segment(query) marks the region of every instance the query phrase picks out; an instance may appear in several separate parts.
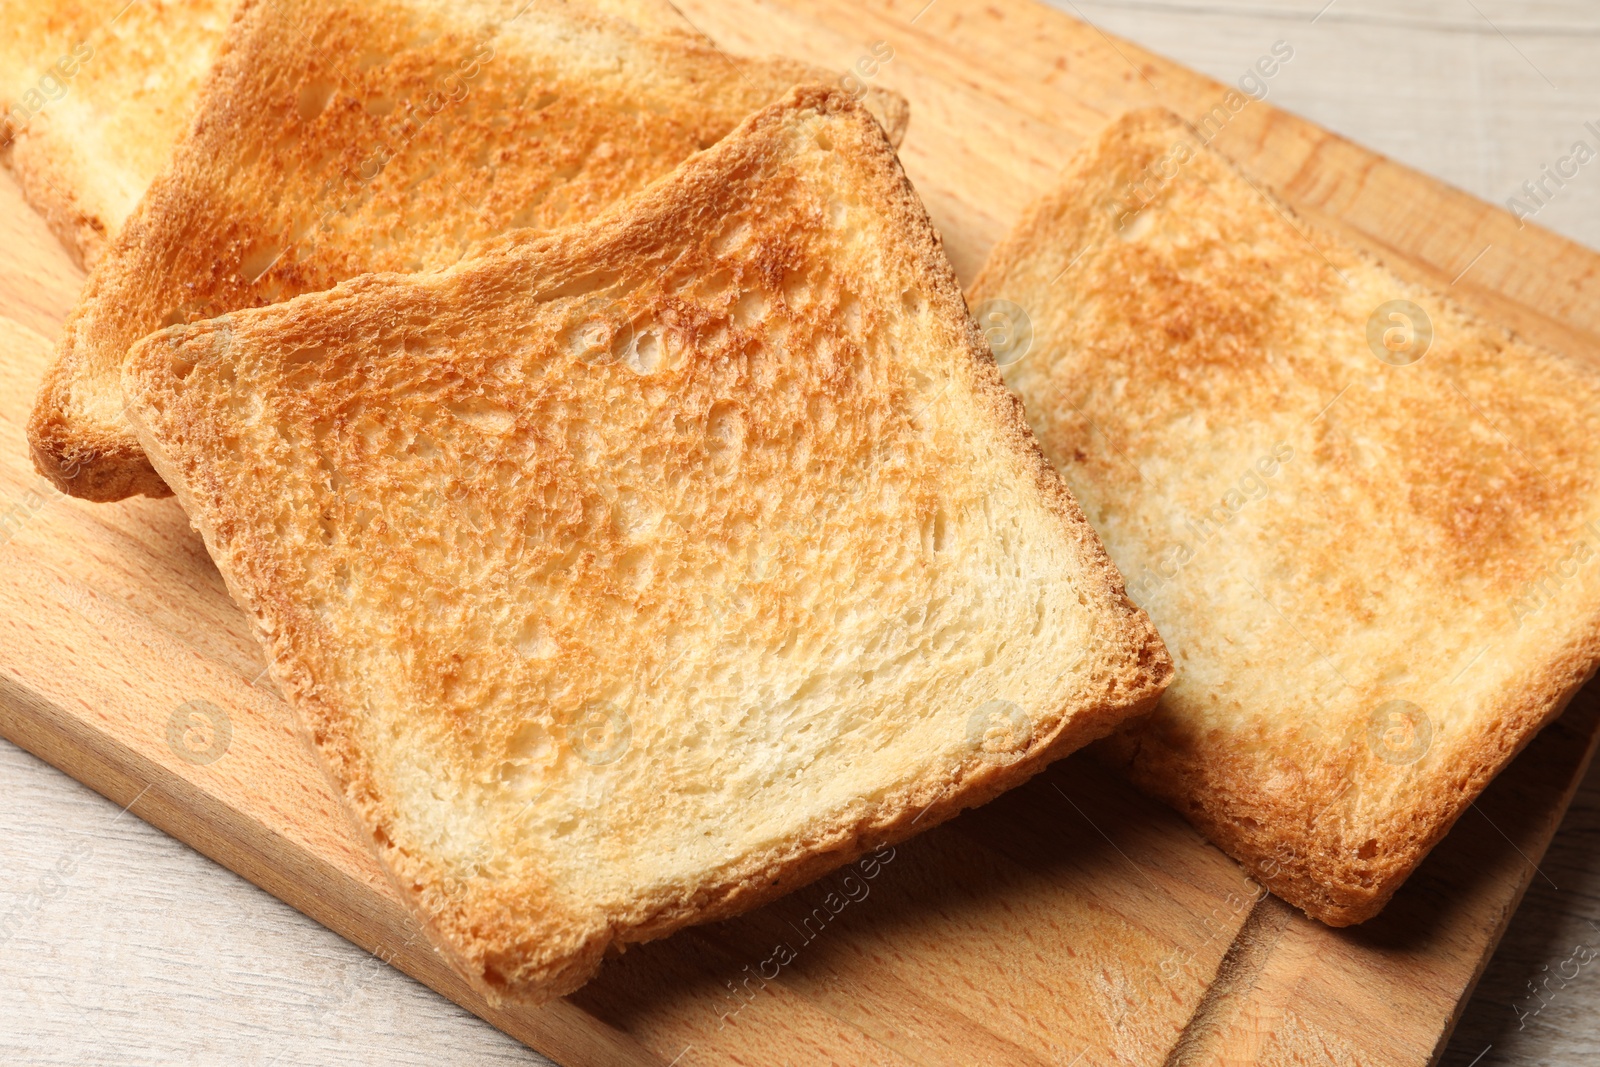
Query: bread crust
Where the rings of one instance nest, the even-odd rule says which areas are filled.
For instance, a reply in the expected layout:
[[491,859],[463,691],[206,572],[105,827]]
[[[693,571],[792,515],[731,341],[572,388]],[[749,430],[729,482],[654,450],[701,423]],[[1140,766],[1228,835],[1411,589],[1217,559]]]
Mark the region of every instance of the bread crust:
[[[1600,663],[1600,582],[1559,549],[1558,597],[1529,599],[1551,545],[1600,542],[1584,511],[1600,494],[1593,477],[1600,378],[1592,369],[1488,327],[1443,295],[1402,281],[1365,253],[1311,226],[1259,192],[1179,117],[1160,109],[1125,114],[1079,154],[1058,188],[1030,207],[972,285],[970,298],[1026,301],[1045,350],[1007,374],[1023,394],[1033,425],[1185,666],[1153,716],[1122,728],[1097,749],[1143,789],[1169,802],[1276,894],[1330,926],[1373,918],[1489,782],[1562,708]],[[1389,300],[1422,308],[1432,348],[1384,359]],[[1298,432],[1287,461],[1250,468],[1251,453]],[[1386,749],[1385,722],[1413,731],[1409,748]],[[1219,510],[1192,484],[1209,481]],[[1440,630],[1466,650],[1455,658]]]
[[[153,335],[134,347],[123,373],[130,416],[155,466],[174,488],[269,652],[270,667],[358,821],[371,834],[379,856],[442,950],[487,998],[539,1000],[572,990],[592,976],[609,948],[665,935],[685,925],[729,917],[798,887],[874,849],[902,840],[996,795],[1153,705],[1172,676],[1170,659],[1149,620],[1126,598],[1120,577],[1058,475],[1045,461],[965,307],[941,243],[880,128],[847,93],[805,86],[758,113],[716,146],[688,161],[679,172],[594,222],[529,242],[506,241],[475,260],[432,276],[374,275],[269,308]],[[950,354],[952,402],[969,403],[983,424],[977,446],[1003,459],[1021,498],[1035,501],[1053,529],[1033,535],[1056,543],[1073,568],[1076,596],[1094,617],[1094,665],[1061,704],[1043,711],[1023,748],[996,761],[979,748],[847,801],[827,818],[698,871],[693,886],[641,889],[598,928],[586,928],[550,910],[510,908],[486,883],[445,891],[435,861],[404,846],[403,819],[354,731],[355,712],[316,669],[320,633],[316,615],[279,578],[271,544],[218,458],[231,454],[209,401],[192,393],[227,358],[216,353],[218,338],[252,353],[264,338],[284,338],[286,347],[360,336],[370,323],[417,317],[440,323],[459,306],[484,314],[541,287],[560,296],[587,278],[613,278],[681,261],[688,277],[706,281],[699,266],[729,218],[758,229],[793,182],[807,137],[829,138],[828,153],[852,176],[850,190],[894,238],[892,260],[906,264],[922,302],[913,314]],[[750,269],[773,284],[828,265],[768,262],[769,246],[752,236]],[[339,364],[338,376],[379,373],[376,364]],[[325,350],[310,361],[347,358]]]
[[51,137],[40,130],[19,136],[0,130],[0,160],[11,172],[28,204],[41,215],[74,264],[81,269],[90,269],[102,254],[109,234],[121,221],[112,210],[93,206],[85,202],[86,194],[77,190],[67,174],[61,155]]
[[1473,732],[1459,763],[1419,786],[1412,803],[1365,831],[1386,842],[1380,855],[1364,860],[1344,837],[1307,827],[1305,806],[1276,802],[1256,789],[1259,765],[1212,746],[1201,757],[1186,747],[1163,743],[1149,726],[1126,725],[1095,746],[1096,755],[1125,772],[1142,790],[1171,804],[1208,838],[1241,863],[1266,889],[1332,928],[1356,925],[1374,918],[1495,777],[1525,748],[1538,732],[1558,718],[1572,697],[1591,679],[1600,656],[1600,627],[1591,625],[1529,680],[1527,694],[1513,698]]
[[[682,20],[666,7],[644,29],[574,0],[512,0],[460,9],[420,0],[332,4],[302,0],[244,0],[199,100],[194,122],[85,286],[40,391],[28,428],[36,468],[66,493],[97,501],[168,494],[120,412],[117,373],[131,343],[158,329],[314,292],[365,272],[425,270],[447,267],[481,242],[525,227],[544,230],[581,222],[654,181],[798,82],[831,80],[831,74],[786,59],[732,60],[703,40],[667,25]],[[904,131],[908,108],[898,95],[874,89],[864,97],[894,137]],[[609,10],[636,14],[662,5],[610,3]],[[368,55],[390,57],[368,68]]]

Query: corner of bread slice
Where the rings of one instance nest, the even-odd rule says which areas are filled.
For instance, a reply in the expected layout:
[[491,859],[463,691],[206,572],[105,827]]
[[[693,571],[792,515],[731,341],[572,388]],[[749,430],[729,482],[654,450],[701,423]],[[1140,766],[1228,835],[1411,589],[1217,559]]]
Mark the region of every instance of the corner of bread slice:
[[1185,667],[1151,716],[1121,729],[1099,749],[1143,789],[1169,802],[1280,897],[1331,926],[1363,922],[1377,914],[1483,789],[1564,705],[1600,662],[1600,526],[1600,376],[1591,365],[1521,341],[1428,287],[1407,282],[1338,237],[1300,222],[1173,116],[1127,114],[1088,145],[1056,188],[1028,208],[971,287],[973,302],[1011,300],[1032,318],[1033,349],[1003,369],[1044,449],[1084,506],[1129,584]]
[[1175,139],[1185,139],[1196,133],[1194,126],[1169,108],[1157,105],[1130,109],[1105,126],[1091,142],[1103,155],[1117,144],[1142,142],[1153,139],[1170,143]]
[[1078,147],[1063,169],[1056,185],[1027,205],[1013,226],[994,247],[968,290],[974,303],[1001,298],[999,292],[1023,263],[1038,259],[1053,242],[1068,250],[1061,267],[1069,266],[1080,251],[1090,255],[1135,223],[1142,207],[1158,194],[1163,184],[1206,149],[1198,131],[1178,114],[1161,105],[1126,110]]
[[876,85],[867,85],[848,74],[842,74],[783,56],[767,56],[759,59],[741,59],[737,61],[741,69],[758,78],[775,80],[785,89],[803,85],[812,85],[834,91],[842,91],[853,97],[881,126],[890,144],[898,149],[902,142],[910,122],[910,106],[905,97],[895,90]]
[[897,149],[901,146],[910,124],[911,108],[908,100],[897,91],[885,87],[871,86],[860,95],[861,104],[881,126],[889,143]]
[[25,429],[35,469],[66,494],[96,502],[111,502],[138,495],[162,497],[172,493],[154,470],[128,427],[115,393],[102,388],[82,388],[94,376],[81,368],[71,348],[70,332],[56,345]]
[[135,346],[122,376],[134,427],[162,475],[171,482],[265,646],[273,672],[354,817],[440,949],[491,999],[538,1001],[570,990],[594,973],[608,949],[741,912],[986,800],[1154,704],[1171,676],[1170,660],[1060,479],[1044,460],[964,304],[948,261],[880,126],[847,92],[798,88],[616,212],[425,276],[374,275],[270,307],[231,314],[222,347],[217,323],[156,335]]
[[70,142],[63,146],[63,135],[54,129],[53,117],[48,112],[34,116],[22,131],[0,126],[0,158],[12,175],[27,204],[40,214],[70,259],[80,269],[90,269],[104,251],[108,234],[121,219],[81,179],[82,162],[72,157]]

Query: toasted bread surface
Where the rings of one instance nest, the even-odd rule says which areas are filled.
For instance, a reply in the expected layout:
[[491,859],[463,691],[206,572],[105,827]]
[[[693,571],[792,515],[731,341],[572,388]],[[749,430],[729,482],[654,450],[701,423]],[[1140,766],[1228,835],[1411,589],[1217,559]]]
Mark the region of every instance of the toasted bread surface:
[[[29,203],[42,213],[78,265],[91,269],[168,160],[196,109],[204,79],[214,61],[238,0],[0,0],[0,156],[13,170]],[[593,7],[653,31],[692,33],[692,28],[667,0],[589,0]],[[884,121],[905,125],[904,101],[882,93]]]
[[0,155],[13,170],[26,198],[45,218],[72,257],[82,266],[93,267],[166,161],[194,111],[204,77],[216,55],[236,0],[0,0]]
[[[575,0],[485,0],[447,4],[431,0],[246,0],[231,28],[190,130],[87,285],[29,421],[30,440],[39,469],[68,492],[97,501],[168,492],[141,452],[120,409],[118,372],[129,345],[153,330],[329,288],[366,271],[424,271],[452,265],[479,241],[515,229],[547,230],[585,220],[657,179],[797,83],[830,79],[828,74],[788,60],[733,60],[687,30],[668,28],[665,14],[646,28]],[[904,129],[904,101],[879,93],[885,124]],[[607,8],[639,17],[645,0],[610,1]]]
[[159,333],[135,345],[123,375],[133,424],[264,640],[273,672],[381,857],[445,951],[488,995],[537,999],[572,989],[594,973],[606,948],[737,913],[992,796],[1154,704],[1171,663],[1056,473],[1046,464],[969,317],[941,246],[879,126],[844,93],[808,87],[765,110],[668,179],[594,222],[427,274],[366,276],[324,293]]
[[1372,917],[1489,781],[1592,673],[1600,647],[1600,378],[1592,367],[1521,342],[1305,223],[1257,189],[1174,115],[1157,111],[1127,115],[1082,152],[1059,188],[1028,209],[969,292],[978,313],[1029,319],[1033,347],[1002,372],[1025,402],[1031,424],[1172,649],[1179,675],[1154,715],[1104,746],[1141,786],[1168,800],[1285,899],[1331,925]]

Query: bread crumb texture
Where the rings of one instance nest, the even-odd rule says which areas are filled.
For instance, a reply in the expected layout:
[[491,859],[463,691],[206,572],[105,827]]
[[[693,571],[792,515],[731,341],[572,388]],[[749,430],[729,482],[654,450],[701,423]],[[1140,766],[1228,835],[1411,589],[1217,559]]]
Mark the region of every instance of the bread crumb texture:
[[1085,149],[1058,189],[1033,206],[972,287],[974,303],[1003,299],[1027,312],[1034,345],[1003,374],[1024,399],[1031,424],[1172,649],[1179,675],[1154,716],[1108,745],[1138,784],[1171,802],[1282,897],[1332,925],[1374,916],[1475,796],[1594,670],[1600,607],[1600,379],[1592,367],[1521,342],[1301,221],[1255,188],[1174,115],[1140,111],[1123,118]]
[[1165,650],[1032,437],[967,313],[947,260],[881,129],[846,93],[801,89],[625,207],[537,242],[511,241],[441,274],[365,277],[328,292],[155,335],[133,350],[123,382],[141,440],[204,534],[211,552],[269,648],[273,670],[384,860],[447,952],[489,995],[538,999],[570,990],[592,975],[607,947],[738,912],[986,799],[1152,705],[1171,673]]

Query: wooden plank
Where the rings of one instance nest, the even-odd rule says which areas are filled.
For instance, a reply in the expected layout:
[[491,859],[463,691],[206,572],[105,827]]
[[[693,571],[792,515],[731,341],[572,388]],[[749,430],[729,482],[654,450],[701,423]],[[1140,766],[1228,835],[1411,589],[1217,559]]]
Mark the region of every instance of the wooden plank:
[[[1600,714],[1586,697],[1502,777],[1379,921],[1354,931],[1330,932],[1283,907],[1171,813],[1134,793],[1087,758],[1073,758],[994,804],[900,847],[847,885],[840,874],[748,916],[631,950],[576,996],[538,1011],[497,1011],[476,1000],[418,939],[379,869],[345,824],[282,703],[260,677],[261,659],[183,515],[170,500],[91,506],[49,492],[22,459],[21,427],[40,365],[36,356],[0,363],[0,503],[25,502],[26,521],[0,550],[0,732],[562,1063],[1427,1063],[1442,1046],[1457,1009],[1515,906],[1592,752]],[[687,0],[684,13],[730,52],[783,52],[838,68],[853,68],[883,40],[895,53],[869,76],[912,100],[914,124],[901,155],[966,279],[1027,200],[1045,189],[1078,143],[1123,108],[1159,101],[1197,118],[1227,96],[1222,86],[1025,0],[914,0],[874,4]],[[1383,253],[1398,269],[1446,285],[1485,244],[1491,247],[1456,291],[1491,314],[1573,354],[1600,354],[1595,256],[1273,109],[1253,102],[1231,116],[1217,143],[1309,217]],[[8,185],[0,185],[0,312],[53,334],[81,280]],[[197,765],[167,740],[174,711],[198,700],[226,714],[232,736],[222,759]]]

